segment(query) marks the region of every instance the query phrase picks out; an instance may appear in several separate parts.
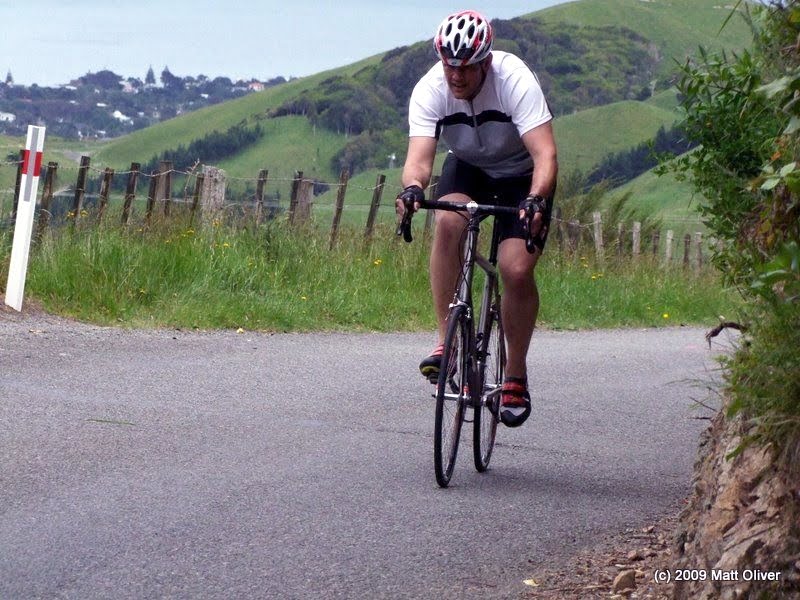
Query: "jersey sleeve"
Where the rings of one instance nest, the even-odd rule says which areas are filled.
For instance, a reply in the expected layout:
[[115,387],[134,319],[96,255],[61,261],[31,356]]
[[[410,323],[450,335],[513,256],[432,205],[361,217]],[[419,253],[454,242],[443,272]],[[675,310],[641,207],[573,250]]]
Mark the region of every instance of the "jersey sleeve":
[[536,75],[524,64],[516,68],[506,81],[507,89],[508,108],[520,136],[537,127],[552,120],[553,116],[550,111],[543,92]]
[[427,80],[423,78],[415,87],[410,98],[408,120],[410,137],[429,137],[434,138],[438,137],[438,124],[441,117],[440,113],[441,97]]

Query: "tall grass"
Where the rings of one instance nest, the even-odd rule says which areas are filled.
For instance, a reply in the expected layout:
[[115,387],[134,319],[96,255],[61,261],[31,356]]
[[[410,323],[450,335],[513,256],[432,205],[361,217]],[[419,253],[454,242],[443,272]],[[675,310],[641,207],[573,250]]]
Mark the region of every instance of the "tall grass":
[[[329,251],[327,233],[312,227],[292,230],[281,221],[256,229],[236,229],[217,223],[194,229],[187,226],[161,226],[152,230],[93,227],[73,232],[68,227],[53,231],[32,254],[25,294],[40,301],[47,310],[86,321],[135,327],[224,328],[276,331],[343,330],[426,330],[434,328],[427,269],[429,245],[420,232],[412,245],[398,241],[390,227],[380,224],[370,245],[363,242],[362,229],[344,228],[334,249]],[[717,323],[717,314],[729,315],[738,309],[735,297],[721,288],[713,272],[691,273],[679,268],[663,269],[650,259],[611,261],[604,267],[587,257],[562,255],[554,246],[541,261],[537,277],[542,298],[540,326],[552,328],[583,328]],[[1,285],[5,285],[8,259],[0,264]],[[3,243],[4,257],[11,242]]]
[[743,344],[727,364],[730,370],[728,376],[732,398],[727,410],[730,416],[741,413],[752,426],[749,441],[756,440],[762,445],[771,445],[796,476],[800,474],[800,376],[797,354],[800,343],[800,311],[796,303],[775,303],[766,310],[761,305],[754,310],[748,307],[750,327],[747,344]]

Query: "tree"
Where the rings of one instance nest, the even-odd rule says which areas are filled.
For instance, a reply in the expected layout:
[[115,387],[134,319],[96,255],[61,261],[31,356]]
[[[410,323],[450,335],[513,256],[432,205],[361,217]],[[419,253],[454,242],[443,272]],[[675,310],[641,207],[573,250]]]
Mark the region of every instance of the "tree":
[[154,73],[152,66],[151,65],[148,69],[145,79],[145,84],[149,86],[154,86],[156,83],[156,81]]
[[162,71],[160,80],[165,88],[169,90],[179,90],[184,88],[183,81],[181,78],[175,76],[170,72],[169,68],[165,66],[164,70]]
[[96,73],[88,73],[79,79],[82,84],[96,87],[96,88],[104,90],[119,90],[122,77],[109,70],[103,70]]
[[7,73],[5,80],[5,84],[9,86],[13,86],[14,84],[14,80],[11,72],[10,69]]

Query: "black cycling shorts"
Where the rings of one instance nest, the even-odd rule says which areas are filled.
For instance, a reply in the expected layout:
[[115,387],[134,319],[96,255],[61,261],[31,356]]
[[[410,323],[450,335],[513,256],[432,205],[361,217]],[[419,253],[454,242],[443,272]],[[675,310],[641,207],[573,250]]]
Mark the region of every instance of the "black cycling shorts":
[[[530,193],[532,174],[512,177],[496,178],[489,177],[483,170],[457,158],[452,154],[448,154],[443,165],[440,179],[436,189],[436,199],[454,193],[463,194],[479,204],[492,204],[517,207]],[[498,215],[495,217],[500,231],[500,241],[510,238],[527,238],[522,222],[516,215]],[[546,199],[546,207],[543,217],[543,227],[533,242],[542,252],[548,235],[552,213],[553,200],[552,196]]]

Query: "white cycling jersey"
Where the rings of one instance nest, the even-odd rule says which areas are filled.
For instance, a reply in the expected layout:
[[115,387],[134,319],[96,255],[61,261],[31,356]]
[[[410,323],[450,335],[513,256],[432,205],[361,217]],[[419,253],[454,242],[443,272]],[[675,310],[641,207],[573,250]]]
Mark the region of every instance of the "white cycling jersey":
[[529,174],[533,168],[533,160],[520,138],[523,134],[553,119],[536,76],[519,57],[505,52],[493,51],[492,63],[482,87],[476,97],[470,101],[456,99],[450,91],[445,78],[442,62],[438,62],[419,80],[412,93],[409,106],[409,136],[442,138],[456,157],[483,170],[491,177],[505,177]]

